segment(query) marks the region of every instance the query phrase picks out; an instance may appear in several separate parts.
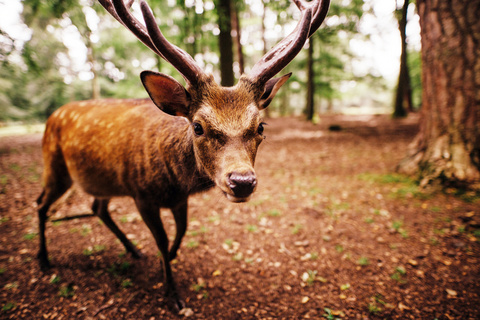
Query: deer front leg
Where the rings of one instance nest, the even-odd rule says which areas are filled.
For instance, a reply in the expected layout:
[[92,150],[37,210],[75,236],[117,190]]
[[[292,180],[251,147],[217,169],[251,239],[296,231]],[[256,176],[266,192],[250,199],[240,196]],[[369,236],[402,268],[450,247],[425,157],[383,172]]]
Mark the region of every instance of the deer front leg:
[[184,308],[185,304],[181,299],[177,291],[171,268],[168,249],[169,241],[160,217],[160,208],[146,199],[138,197],[135,200],[136,205],[144,221],[155,239],[157,246],[161,253],[164,267],[164,271],[166,294],[167,297],[173,305],[178,311]]
[[169,253],[169,257],[170,261],[175,258],[183,237],[185,234],[187,227],[187,218],[188,204],[187,199],[177,207],[171,209],[176,225],[176,234],[174,242],[171,248]]
[[125,248],[127,252],[131,253],[134,258],[140,258],[144,255],[131,243],[125,235],[118,227],[112,219],[108,210],[108,204],[110,199],[97,199],[96,197],[92,205],[92,210],[103,222],[117,237],[121,241]]

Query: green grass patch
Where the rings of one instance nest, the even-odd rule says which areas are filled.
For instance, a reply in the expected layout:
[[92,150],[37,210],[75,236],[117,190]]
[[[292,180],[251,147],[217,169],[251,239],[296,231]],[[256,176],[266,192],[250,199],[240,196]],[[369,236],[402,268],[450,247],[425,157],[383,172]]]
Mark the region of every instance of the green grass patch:
[[199,242],[195,240],[190,240],[186,243],[186,247],[190,249],[194,249],[199,247]]
[[75,294],[75,289],[73,285],[74,284],[68,284],[70,285],[62,286],[59,290],[58,295],[61,297],[66,298],[70,298],[74,296]]
[[363,256],[358,259],[357,264],[361,266],[366,266],[370,264],[370,262],[368,258],[364,256]]
[[37,235],[37,233],[29,233],[27,234],[26,234],[22,237],[26,240],[33,240]]
[[121,284],[121,287],[124,288],[128,288],[133,286],[133,284],[131,280],[129,279],[124,279]]
[[2,311],[6,312],[9,311],[10,311],[16,308],[16,303],[12,302],[9,302],[5,303],[2,307]]
[[271,209],[273,210],[270,210],[266,212],[268,216],[273,217],[278,217],[282,214],[281,213],[280,211],[276,209]]
[[302,229],[303,229],[303,225],[301,224],[296,224],[292,229],[291,233],[294,235],[299,234]]

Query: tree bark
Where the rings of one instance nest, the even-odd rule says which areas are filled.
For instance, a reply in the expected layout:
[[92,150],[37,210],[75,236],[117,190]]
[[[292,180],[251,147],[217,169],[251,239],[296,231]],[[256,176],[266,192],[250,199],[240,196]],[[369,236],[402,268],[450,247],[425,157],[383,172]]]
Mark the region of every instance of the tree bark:
[[219,29],[220,29],[219,40],[220,59],[221,81],[221,86],[234,86],[233,58],[233,42],[231,34],[232,29],[231,22],[231,0],[217,0],[215,3],[217,9]]
[[395,103],[393,117],[396,118],[404,117],[407,115],[407,111],[413,111],[412,94],[407,57],[406,24],[407,26],[407,11],[409,3],[409,0],[405,0],[403,7],[401,11],[401,16],[399,20],[399,29],[401,37],[401,56],[399,77],[398,82]]
[[315,92],[314,84],[314,80],[313,57],[313,51],[314,53],[313,44],[313,38],[315,37],[310,37],[309,41],[307,61],[307,86],[306,107],[305,112],[307,121],[312,121],[314,117],[315,110],[314,105],[314,90]]
[[437,181],[447,186],[471,187],[478,190],[480,186],[480,20],[477,15],[480,10],[480,0],[457,0],[449,1],[427,0],[417,0],[419,10],[422,42],[422,74],[423,88],[420,132],[410,146],[408,155],[398,166],[398,171],[410,174],[419,174],[422,185]]

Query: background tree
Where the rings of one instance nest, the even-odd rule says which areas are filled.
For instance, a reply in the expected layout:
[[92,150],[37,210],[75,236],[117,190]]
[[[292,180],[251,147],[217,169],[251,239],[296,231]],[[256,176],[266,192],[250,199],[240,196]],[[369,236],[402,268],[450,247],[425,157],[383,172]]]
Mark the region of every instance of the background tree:
[[480,0],[433,1],[429,0],[417,0],[420,18],[422,45],[423,94],[422,103],[422,116],[420,132],[410,147],[409,155],[399,164],[398,171],[412,174],[419,174],[422,186],[435,181],[447,186],[452,185],[462,186],[469,185],[480,189],[480,81],[478,76],[480,69],[480,20],[477,15],[480,10]]
[[[363,6],[363,0],[353,0],[353,1],[338,3],[331,3],[327,19],[331,19],[335,16],[336,23],[325,23],[322,27],[321,31],[314,34],[310,39],[306,63],[307,75],[307,87],[305,108],[304,112],[308,121],[313,120],[316,112],[315,107],[319,97],[327,100],[329,105],[337,93],[335,88],[338,82],[346,78],[354,78],[352,74],[348,74],[345,70],[349,70],[348,62],[353,56],[349,49],[348,40],[354,35],[358,34],[358,25],[364,13]],[[343,40],[339,35],[344,34]]]
[[218,37],[219,45],[220,61],[221,83],[222,86],[234,86],[233,57],[232,24],[231,25],[232,18],[232,5],[231,0],[215,0],[215,5],[218,16],[218,25],[220,32]]
[[238,64],[239,72],[240,75],[245,72],[245,66],[243,50],[243,46],[241,42],[241,27],[239,17],[240,9],[243,5],[243,1],[234,1],[232,8],[232,22],[233,36]]
[[397,5],[396,11],[401,39],[401,48],[400,67],[399,76],[396,93],[393,117],[395,118],[404,117],[407,115],[407,111],[411,112],[413,111],[412,92],[409,71],[407,53],[408,55],[407,46],[406,28],[407,24],[407,11],[409,4],[409,0],[404,0],[404,4],[400,10]]

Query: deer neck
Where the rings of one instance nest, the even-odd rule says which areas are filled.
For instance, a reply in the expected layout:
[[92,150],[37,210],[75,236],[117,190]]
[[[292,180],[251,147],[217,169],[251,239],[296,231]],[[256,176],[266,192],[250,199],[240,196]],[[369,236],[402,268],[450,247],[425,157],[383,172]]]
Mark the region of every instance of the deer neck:
[[173,125],[169,128],[167,137],[159,135],[156,143],[156,147],[160,152],[161,156],[156,160],[164,163],[167,175],[172,185],[175,183],[182,193],[192,194],[210,189],[215,185],[196,160],[193,145],[193,134],[190,129],[190,125],[185,118],[176,117],[170,118]]

